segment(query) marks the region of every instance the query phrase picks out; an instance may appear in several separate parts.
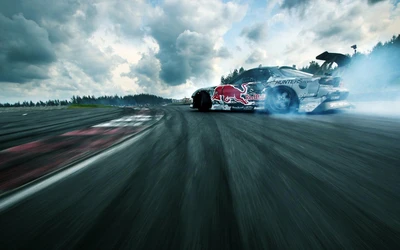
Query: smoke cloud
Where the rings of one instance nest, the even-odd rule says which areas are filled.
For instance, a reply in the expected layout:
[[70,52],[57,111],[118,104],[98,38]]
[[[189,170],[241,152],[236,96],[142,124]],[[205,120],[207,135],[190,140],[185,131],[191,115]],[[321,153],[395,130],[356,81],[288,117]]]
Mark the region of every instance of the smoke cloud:
[[357,54],[352,57],[352,61],[343,76],[343,81],[345,85],[350,91],[349,101],[355,102],[356,110],[367,113],[388,114],[400,114],[400,71],[398,67],[398,61],[400,57],[400,35],[397,37],[393,37],[392,40],[384,44],[380,43],[373,49],[371,53],[367,55],[361,54]]

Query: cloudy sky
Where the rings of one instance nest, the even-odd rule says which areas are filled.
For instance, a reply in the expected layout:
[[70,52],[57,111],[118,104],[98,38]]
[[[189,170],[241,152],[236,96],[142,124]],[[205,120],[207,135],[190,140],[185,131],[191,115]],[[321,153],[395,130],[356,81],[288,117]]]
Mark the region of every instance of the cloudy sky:
[[351,45],[357,44],[361,52],[367,52],[379,41],[385,41],[400,33],[400,11],[399,0],[270,0],[231,1],[211,0],[186,1],[170,0],[33,0],[1,0],[0,7],[0,103],[29,100],[68,99],[73,95],[120,95],[148,93],[175,98],[188,97],[196,88],[218,84],[221,76],[241,66],[246,69],[262,65],[290,65],[305,66],[318,54],[326,50],[345,53],[352,53]]

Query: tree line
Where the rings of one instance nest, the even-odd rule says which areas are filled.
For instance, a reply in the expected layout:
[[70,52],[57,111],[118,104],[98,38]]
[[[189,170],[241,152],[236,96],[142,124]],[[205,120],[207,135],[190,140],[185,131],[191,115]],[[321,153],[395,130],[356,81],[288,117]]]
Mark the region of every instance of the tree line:
[[37,107],[56,106],[63,106],[71,104],[71,102],[67,100],[60,100],[56,99],[58,100],[49,100],[44,102],[42,101],[35,102],[29,101],[30,102],[27,101],[11,103],[0,103],[0,107]]
[[219,83],[223,84],[227,84],[232,83],[230,82],[240,74],[244,72],[246,70],[242,67],[238,68],[240,69],[234,69],[233,72],[230,73],[226,76],[221,76],[221,82]]
[[10,103],[0,103],[0,107],[35,107],[58,106],[65,106],[73,104],[80,105],[92,104],[99,105],[129,106],[140,105],[159,105],[163,104],[172,103],[172,99],[169,99],[149,94],[136,94],[138,95],[117,96],[119,95],[109,96],[102,96],[98,97],[86,95],[83,96],[75,95],[69,100],[49,100],[45,102],[39,101],[35,103],[31,101],[17,102],[12,104]]
[[134,95],[120,96],[116,95],[112,96],[101,96],[97,98],[93,96],[84,96],[82,97],[78,96],[74,96],[70,99],[72,104],[91,104],[112,105],[123,106],[123,105],[127,106],[140,105],[157,105],[169,103],[172,103],[172,99],[169,99],[154,95],[148,94],[137,94],[139,95]]

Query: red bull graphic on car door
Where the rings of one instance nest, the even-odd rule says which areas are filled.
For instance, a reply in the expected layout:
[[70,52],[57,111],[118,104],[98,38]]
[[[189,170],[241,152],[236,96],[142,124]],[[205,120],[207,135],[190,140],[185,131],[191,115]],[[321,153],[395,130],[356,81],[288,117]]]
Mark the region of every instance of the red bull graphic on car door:
[[235,102],[240,103],[244,105],[248,105],[248,101],[241,96],[247,94],[247,85],[245,84],[240,85],[242,86],[243,90],[240,90],[240,89],[233,86],[234,85],[229,85],[219,86],[215,88],[212,100],[221,101],[225,103],[230,103]]
[[251,84],[242,84],[240,90],[239,86],[227,85],[217,86],[214,90],[214,92],[211,99],[220,103],[231,104],[235,104],[250,105],[254,103],[250,101],[260,101],[265,99],[265,95],[258,93],[253,89]]

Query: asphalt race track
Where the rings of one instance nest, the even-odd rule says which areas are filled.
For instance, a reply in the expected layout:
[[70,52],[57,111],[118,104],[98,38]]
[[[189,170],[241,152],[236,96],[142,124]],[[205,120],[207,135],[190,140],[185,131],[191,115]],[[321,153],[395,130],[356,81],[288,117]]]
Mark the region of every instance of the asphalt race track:
[[381,249],[400,249],[400,119],[344,113],[324,115],[307,115],[277,116],[259,113],[199,112],[190,110],[187,106],[164,107],[165,116],[156,125],[139,135],[133,143],[105,159],[97,162],[33,195],[18,204],[0,213],[0,249]]
[[6,112],[0,113],[0,150],[32,141],[48,136],[60,134],[75,129],[84,128],[91,125],[116,118],[122,115],[122,113],[126,112],[126,109],[112,108],[93,108],[91,109],[62,109],[44,110],[44,111],[35,109],[13,112]]

